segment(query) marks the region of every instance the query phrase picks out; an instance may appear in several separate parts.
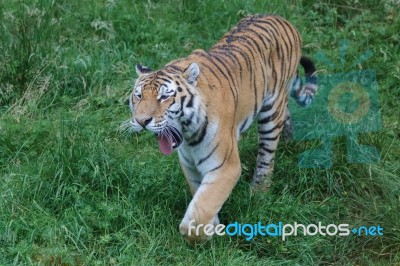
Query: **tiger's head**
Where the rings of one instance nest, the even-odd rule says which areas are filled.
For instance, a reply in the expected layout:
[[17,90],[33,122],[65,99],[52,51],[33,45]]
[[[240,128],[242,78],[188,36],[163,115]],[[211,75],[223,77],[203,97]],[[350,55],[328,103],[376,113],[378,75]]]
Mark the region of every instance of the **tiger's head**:
[[186,129],[187,121],[194,117],[188,117],[191,109],[195,106],[195,98],[197,79],[200,72],[199,67],[197,63],[191,63],[185,70],[181,71],[177,67],[167,66],[158,71],[154,71],[141,65],[136,65],[136,69],[138,77],[135,82],[133,90],[130,96],[129,103],[132,114],[130,125],[134,131],[140,131],[144,129],[154,132],[157,136],[160,149],[162,153],[168,155],[182,143],[183,139],[183,133]]

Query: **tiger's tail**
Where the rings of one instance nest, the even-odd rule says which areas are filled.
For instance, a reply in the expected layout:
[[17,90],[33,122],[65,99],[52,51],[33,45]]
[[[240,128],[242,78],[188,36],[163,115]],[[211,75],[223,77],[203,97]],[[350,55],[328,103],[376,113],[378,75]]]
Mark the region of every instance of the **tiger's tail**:
[[300,60],[300,64],[301,64],[305,71],[305,84],[303,84],[301,77],[297,74],[290,90],[290,94],[296,101],[299,105],[305,107],[310,105],[313,101],[318,88],[317,77],[316,72],[316,68],[312,60],[304,56],[302,56]]

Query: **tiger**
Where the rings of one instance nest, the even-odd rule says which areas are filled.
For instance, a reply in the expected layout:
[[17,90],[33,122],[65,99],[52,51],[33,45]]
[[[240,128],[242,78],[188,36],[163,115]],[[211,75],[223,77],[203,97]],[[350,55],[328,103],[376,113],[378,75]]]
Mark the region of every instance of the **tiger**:
[[[192,197],[179,227],[179,232],[191,243],[197,243],[211,238],[210,233],[202,229],[197,230],[191,225],[208,225],[214,228],[220,223],[218,213],[232,191],[241,175],[241,165],[238,148],[239,136],[248,129],[255,119],[258,123],[258,153],[251,186],[256,190],[267,191],[271,184],[275,154],[281,133],[290,138],[291,132],[290,114],[288,108],[288,95],[292,96],[300,106],[310,106],[318,89],[316,67],[311,59],[301,55],[302,41],[300,34],[288,21],[278,15],[252,15],[244,18],[207,51],[200,49],[194,50],[189,56],[172,61],[160,69],[155,71],[140,64],[136,65],[137,76],[129,101],[132,116],[129,123],[133,131],[147,130],[155,133],[161,153],[169,155],[176,149],[183,173],[188,183]],[[298,70],[299,63],[304,68],[305,82],[304,84]]]

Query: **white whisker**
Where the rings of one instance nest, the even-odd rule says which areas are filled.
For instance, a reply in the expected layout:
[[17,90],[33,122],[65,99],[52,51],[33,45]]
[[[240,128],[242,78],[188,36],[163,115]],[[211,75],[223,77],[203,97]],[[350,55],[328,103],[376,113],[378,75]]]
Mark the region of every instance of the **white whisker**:
[[120,126],[119,126],[117,131],[125,137],[130,135],[135,132],[135,130],[132,123],[131,119],[130,119],[122,122]]

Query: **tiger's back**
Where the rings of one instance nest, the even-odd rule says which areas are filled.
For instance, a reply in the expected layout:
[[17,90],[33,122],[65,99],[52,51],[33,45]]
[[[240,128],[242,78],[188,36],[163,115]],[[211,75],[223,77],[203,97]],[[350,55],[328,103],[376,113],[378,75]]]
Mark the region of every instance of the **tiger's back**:
[[182,68],[187,67],[187,62],[198,62],[203,75],[199,76],[198,87],[204,90],[204,96],[209,104],[209,110],[214,107],[218,110],[223,109],[225,113],[234,114],[238,133],[242,132],[248,128],[259,112],[267,99],[271,99],[280,105],[286,101],[288,90],[295,75],[301,54],[301,38],[297,30],[285,20],[277,16],[266,16],[261,15],[244,18],[229,32],[224,35],[208,52],[201,50],[194,51],[188,58],[171,63]]

